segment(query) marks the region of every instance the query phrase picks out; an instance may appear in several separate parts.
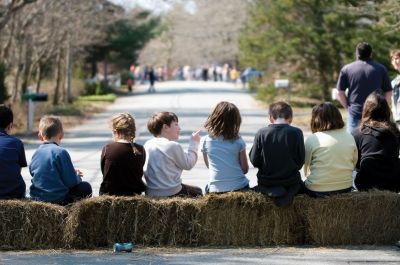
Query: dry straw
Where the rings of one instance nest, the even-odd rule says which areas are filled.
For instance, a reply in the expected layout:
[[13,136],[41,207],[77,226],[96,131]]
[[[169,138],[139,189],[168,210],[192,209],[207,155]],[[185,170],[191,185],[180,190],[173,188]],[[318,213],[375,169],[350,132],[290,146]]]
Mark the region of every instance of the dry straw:
[[324,199],[315,199],[302,195],[296,196],[292,206],[285,208],[277,208],[270,199],[260,194],[252,192],[239,193],[215,194],[196,199],[173,198],[158,199],[141,196],[131,197],[122,197],[102,196],[84,200],[74,204],[68,212],[61,206],[24,200],[20,201],[0,201],[0,244],[2,249],[40,249],[65,247],[70,248],[92,248],[110,246],[114,243],[131,241],[138,245],[153,246],[248,246],[301,245],[306,244],[325,245],[391,244],[400,238],[400,196],[395,193],[375,191],[368,193],[356,193],[340,195]]
[[64,221],[67,215],[67,212],[64,207],[50,204],[25,200],[0,200],[0,248],[14,250],[33,249],[59,248],[64,247],[63,237]]
[[380,191],[368,192],[357,192],[324,199],[313,200],[306,215],[308,226],[308,233],[312,243],[319,245],[339,245],[380,244],[390,244],[395,242],[400,239],[400,198],[398,194],[389,192]]

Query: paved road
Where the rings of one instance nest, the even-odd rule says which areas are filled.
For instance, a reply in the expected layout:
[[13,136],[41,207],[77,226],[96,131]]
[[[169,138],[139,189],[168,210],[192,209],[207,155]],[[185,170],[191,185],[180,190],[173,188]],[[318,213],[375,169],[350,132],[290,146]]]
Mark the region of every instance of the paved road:
[[[114,114],[127,111],[134,115],[137,123],[137,143],[142,144],[147,140],[152,137],[146,127],[147,122],[152,113],[159,111],[174,111],[178,116],[180,126],[182,130],[180,141],[186,149],[191,132],[201,128],[204,136],[206,132],[203,127],[205,120],[216,104],[222,100],[229,101],[237,105],[241,112],[243,120],[241,128],[241,133],[247,144],[247,149],[250,150],[255,132],[266,124],[266,110],[258,107],[259,103],[255,101],[252,95],[231,84],[219,82],[166,82],[157,84],[157,92],[153,94],[148,94],[145,87],[141,87],[132,95],[119,98],[113,105],[109,106],[105,112],[95,115],[92,119],[85,123],[67,131],[62,144],[70,153],[75,166],[84,172],[84,179],[92,184],[95,197],[98,193],[102,177],[99,166],[101,149],[106,143],[111,141],[111,133],[109,125],[109,120]],[[184,171],[182,178],[184,183],[196,185],[204,188],[208,179],[208,174],[201,155],[194,169],[190,171]],[[28,164],[38,143],[25,145]],[[247,176],[251,179],[251,185],[256,185],[255,170],[251,169]],[[29,184],[31,177],[25,168],[22,173],[27,184]]]
[[206,264],[234,264],[241,265],[246,264],[259,265],[263,264],[278,265],[313,265],[317,264],[330,265],[365,264],[391,264],[396,265],[400,264],[400,251],[392,247],[374,247],[340,248],[294,248],[292,247],[282,248],[227,249],[166,249],[162,248],[150,249],[136,249],[131,253],[117,253],[115,254],[110,251],[63,251],[17,252],[6,252],[0,253],[0,265],[6,265],[10,264],[17,265],[35,264],[46,265],[81,265],[85,264],[96,265],[116,264],[121,265],[125,264],[146,265],[183,265]]

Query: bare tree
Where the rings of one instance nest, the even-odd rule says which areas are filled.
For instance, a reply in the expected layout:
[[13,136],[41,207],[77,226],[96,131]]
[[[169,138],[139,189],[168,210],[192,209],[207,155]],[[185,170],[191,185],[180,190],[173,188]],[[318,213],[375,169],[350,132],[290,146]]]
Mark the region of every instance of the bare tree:
[[[204,64],[228,62],[234,64],[237,60],[238,49],[237,43],[240,32],[247,18],[247,12],[249,1],[245,0],[227,0],[213,1],[211,5],[209,0],[197,0],[193,1],[180,1],[174,3],[172,10],[163,15],[164,28],[157,45],[155,45],[156,40],[149,44],[148,48],[155,49],[156,46],[157,57],[162,58],[159,64],[170,65],[174,67],[186,64],[197,65]],[[145,49],[141,55],[140,62],[145,63],[152,60],[149,57],[150,52]],[[192,4],[188,7],[189,2]]]

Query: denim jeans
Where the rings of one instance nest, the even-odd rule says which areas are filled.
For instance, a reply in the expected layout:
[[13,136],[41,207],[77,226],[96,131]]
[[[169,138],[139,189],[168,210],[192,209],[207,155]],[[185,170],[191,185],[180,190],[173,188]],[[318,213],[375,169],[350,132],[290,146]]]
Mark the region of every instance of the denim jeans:
[[346,127],[346,131],[351,134],[352,131],[359,126],[360,122],[360,120],[361,119],[357,118],[348,112],[347,113],[347,118]]

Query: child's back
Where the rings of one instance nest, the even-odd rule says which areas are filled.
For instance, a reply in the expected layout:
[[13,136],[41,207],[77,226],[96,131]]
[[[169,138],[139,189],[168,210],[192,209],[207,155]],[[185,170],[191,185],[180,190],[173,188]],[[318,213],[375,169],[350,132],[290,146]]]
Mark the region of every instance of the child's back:
[[57,117],[51,116],[43,116],[39,123],[39,137],[43,142],[34,153],[29,169],[32,179],[32,184],[30,188],[30,196],[36,200],[61,204],[67,204],[86,197],[90,197],[92,193],[92,189],[89,183],[81,181],[82,173],[74,168],[71,158],[67,150],[59,146],[64,135],[61,121]]
[[23,143],[18,139],[7,134],[4,130],[0,130],[0,195],[0,199],[23,198],[25,195],[25,190],[26,188],[25,183],[21,175],[21,167],[26,167],[27,165]]
[[254,189],[267,195],[274,198],[275,205],[284,206],[291,204],[295,195],[301,190],[302,184],[301,176],[299,171],[303,166],[305,159],[305,150],[303,134],[301,130],[290,125],[292,121],[293,115],[292,109],[289,104],[281,101],[270,105],[269,110],[269,119],[271,124],[266,127],[259,130],[256,134],[252,148],[249,155],[252,163],[258,170],[257,176],[258,180],[258,185]]
[[4,105],[0,105],[0,199],[6,199],[21,198],[25,197],[25,190],[26,188],[25,183],[21,175],[21,167],[26,167],[27,165],[23,143],[18,139],[9,135],[13,125],[13,114],[10,108],[9,108]]
[[80,180],[72,164],[70,156],[65,148],[63,148],[52,142],[48,142],[41,145],[34,153],[29,169],[32,177],[32,184],[30,188],[30,196],[35,199],[48,202],[60,202],[64,200],[69,192],[69,188],[79,184]]
[[205,163],[209,170],[209,182],[205,192],[225,192],[242,190],[249,188],[249,181],[245,175],[248,170],[248,165],[246,153],[246,145],[239,133],[241,122],[241,116],[237,107],[233,104],[228,102],[222,101],[216,105],[213,111],[209,116],[205,124],[205,128],[207,129],[209,134],[203,138],[202,150]]
[[301,130],[288,124],[271,124],[266,127],[259,130],[255,136],[253,148],[250,153],[250,160],[254,166],[258,168],[257,176],[259,185],[274,185],[281,184],[283,185],[292,183],[298,181],[300,177],[300,170],[304,162],[304,145],[303,134]]

